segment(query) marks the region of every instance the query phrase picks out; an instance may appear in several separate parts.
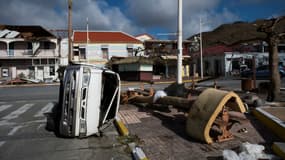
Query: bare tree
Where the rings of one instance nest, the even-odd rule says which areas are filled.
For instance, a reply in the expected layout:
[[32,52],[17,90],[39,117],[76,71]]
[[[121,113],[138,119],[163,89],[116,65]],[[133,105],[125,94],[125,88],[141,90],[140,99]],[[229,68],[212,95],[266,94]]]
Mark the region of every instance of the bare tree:
[[270,91],[269,95],[271,100],[280,100],[280,91],[281,83],[278,66],[279,61],[278,54],[278,45],[281,40],[285,38],[285,15],[277,18],[257,20],[253,22],[247,23],[249,22],[237,22],[230,24],[225,24],[220,26],[214,30],[210,32],[203,33],[203,41],[204,47],[220,44],[228,45],[229,46],[241,43],[251,42],[258,41],[264,41],[268,43],[269,53],[269,57],[270,75],[271,84]]

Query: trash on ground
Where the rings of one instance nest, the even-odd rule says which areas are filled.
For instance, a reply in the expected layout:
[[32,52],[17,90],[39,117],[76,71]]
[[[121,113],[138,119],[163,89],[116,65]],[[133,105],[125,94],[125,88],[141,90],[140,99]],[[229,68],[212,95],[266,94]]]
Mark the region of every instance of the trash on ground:
[[264,151],[265,147],[263,145],[253,144],[252,144],[248,142],[244,142],[246,143],[242,143],[240,147],[240,152],[238,153],[232,150],[224,150],[223,153],[223,158],[226,160],[249,160],[266,159],[275,159],[279,158],[274,155],[264,153]]

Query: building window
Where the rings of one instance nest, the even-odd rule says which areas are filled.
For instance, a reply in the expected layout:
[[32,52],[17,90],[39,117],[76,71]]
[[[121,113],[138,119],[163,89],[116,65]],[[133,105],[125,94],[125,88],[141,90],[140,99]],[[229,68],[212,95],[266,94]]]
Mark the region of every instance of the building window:
[[29,42],[27,43],[28,47],[27,45],[28,50],[32,50],[33,49],[32,44],[33,43]]
[[8,77],[9,75],[9,70],[7,68],[3,68],[2,71],[2,77]]
[[55,76],[55,66],[50,66],[50,76]]
[[50,42],[43,41],[45,42],[41,42],[41,49],[50,49],[51,47]]
[[8,56],[11,57],[9,56],[14,56],[14,47],[15,49],[14,43],[10,43],[9,46]]
[[127,44],[126,48],[127,46],[127,50],[128,56],[133,56],[133,50],[134,52],[133,45],[134,44]]
[[49,64],[55,64],[55,59],[49,59]]
[[108,50],[108,48],[101,48],[102,52],[102,55],[103,59],[108,59],[108,53],[109,55]]
[[40,65],[41,64],[40,59],[33,59],[33,65]]
[[48,63],[48,59],[41,59],[40,64],[43,65],[47,65]]
[[82,59],[86,59],[86,48],[79,48],[79,58]]
[[132,56],[133,56],[134,49],[132,48],[127,48],[127,52],[129,57]]

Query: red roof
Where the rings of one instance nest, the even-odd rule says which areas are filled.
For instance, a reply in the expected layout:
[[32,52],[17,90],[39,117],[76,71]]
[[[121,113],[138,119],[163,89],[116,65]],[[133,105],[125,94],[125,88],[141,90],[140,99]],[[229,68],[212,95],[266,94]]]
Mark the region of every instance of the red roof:
[[[233,46],[217,45],[216,46],[212,46],[205,48],[203,48],[203,56],[213,56],[222,55],[226,53],[224,52],[232,52],[236,51],[242,53],[254,52],[255,51],[254,47],[250,46],[237,45]],[[200,55],[200,51],[195,53],[191,56],[195,57],[199,57]]]
[[[232,52],[233,50],[233,48],[232,47],[228,47],[223,45],[216,45],[218,46],[213,46],[205,48],[203,48],[203,56],[211,56],[218,55],[222,55],[226,52]],[[201,51],[197,52],[192,55],[193,57],[200,56],[200,52]]]
[[[137,43],[141,44],[142,42],[138,40],[134,37],[127,34],[123,32],[115,32],[101,31],[103,32],[99,31],[93,32],[95,31],[89,31],[89,43]],[[87,39],[87,32],[85,31],[74,31],[74,43],[86,43]]]

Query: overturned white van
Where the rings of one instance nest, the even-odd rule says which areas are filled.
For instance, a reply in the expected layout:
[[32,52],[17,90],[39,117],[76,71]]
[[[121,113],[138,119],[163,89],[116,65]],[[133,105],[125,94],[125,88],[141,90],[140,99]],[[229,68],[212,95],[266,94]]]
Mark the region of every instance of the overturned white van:
[[119,108],[120,94],[120,79],[118,74],[110,70],[98,67],[93,65],[81,64],[69,65],[65,70],[63,80],[61,86],[62,90],[60,94],[61,98],[60,110],[61,110],[59,122],[59,134],[63,136],[72,137],[84,137],[92,135],[99,133],[102,126],[109,121],[113,120],[116,116]]

